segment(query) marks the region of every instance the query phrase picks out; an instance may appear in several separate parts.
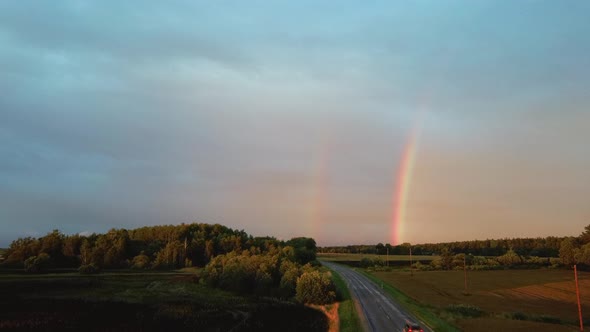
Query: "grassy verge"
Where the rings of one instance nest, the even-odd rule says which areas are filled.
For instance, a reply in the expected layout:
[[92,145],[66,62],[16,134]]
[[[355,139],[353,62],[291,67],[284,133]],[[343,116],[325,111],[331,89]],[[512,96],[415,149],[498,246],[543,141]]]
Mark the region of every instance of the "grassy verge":
[[335,285],[337,289],[338,296],[340,303],[338,310],[339,320],[339,331],[344,332],[351,332],[362,331],[360,320],[353,301],[351,298],[350,293],[346,284],[339,274],[333,271],[332,272],[333,278]]
[[421,321],[429,326],[432,330],[439,331],[459,331],[457,328],[439,317],[434,313],[432,308],[425,306],[417,302],[402,292],[373,275],[362,269],[357,270],[362,273],[385,290],[399,303],[408,311],[415,315]]

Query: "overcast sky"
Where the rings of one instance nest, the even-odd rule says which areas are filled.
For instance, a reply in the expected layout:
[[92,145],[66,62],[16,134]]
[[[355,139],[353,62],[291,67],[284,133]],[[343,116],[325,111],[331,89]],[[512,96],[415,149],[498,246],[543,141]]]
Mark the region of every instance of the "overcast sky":
[[420,128],[401,241],[417,243],[494,238],[578,235],[590,221],[590,5],[586,1],[214,1],[206,2],[118,1],[0,1],[0,247],[21,236],[41,236],[56,228],[68,234],[153,225],[197,222],[218,223],[256,235],[271,235],[283,240],[298,236],[313,236],[320,245],[390,242],[396,180],[405,143],[415,126]]

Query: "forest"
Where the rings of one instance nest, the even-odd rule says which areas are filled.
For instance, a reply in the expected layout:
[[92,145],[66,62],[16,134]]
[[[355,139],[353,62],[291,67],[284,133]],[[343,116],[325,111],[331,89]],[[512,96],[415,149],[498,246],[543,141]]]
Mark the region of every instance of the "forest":
[[295,297],[299,302],[323,304],[332,302],[336,296],[330,273],[320,269],[316,259],[316,243],[314,239],[301,237],[282,242],[272,237],[254,237],[241,230],[234,230],[223,225],[195,223],[188,224],[144,227],[130,230],[122,229],[112,229],[105,234],[79,235],[67,235],[55,230],[40,238],[25,237],[13,241],[5,254],[7,259],[1,265],[6,268],[21,269],[30,273],[41,273],[49,270],[77,268],[81,274],[95,274],[104,269],[167,270],[189,267],[204,267],[199,275],[199,281],[210,286],[235,292],[289,299]]
[[128,230],[124,229],[112,229],[104,234],[78,235],[65,235],[57,229],[39,238],[27,237],[14,240],[10,245],[5,255],[4,267],[25,267],[26,261],[32,258],[46,257],[47,265],[53,268],[75,268],[91,264],[97,268],[115,269],[120,268],[155,269],[167,269],[196,266],[203,267],[214,257],[234,251],[239,252],[246,250],[256,253],[267,252],[270,248],[288,245],[295,245],[294,251],[297,261],[303,264],[315,260],[316,243],[313,239],[295,239],[285,242],[272,237],[254,237],[241,230],[236,230],[217,224],[194,223],[177,225],[151,226]]

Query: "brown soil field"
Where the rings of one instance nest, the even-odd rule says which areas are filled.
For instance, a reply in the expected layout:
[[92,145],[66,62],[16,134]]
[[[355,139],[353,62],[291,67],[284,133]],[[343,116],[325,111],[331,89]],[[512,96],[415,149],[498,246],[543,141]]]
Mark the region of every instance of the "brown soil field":
[[464,331],[494,332],[507,331],[533,331],[548,332],[552,331],[561,332],[572,332],[579,331],[579,327],[574,326],[558,325],[528,321],[518,320],[510,320],[498,318],[486,317],[482,318],[460,319],[455,323]]
[[[578,316],[573,270],[532,270],[467,271],[468,289],[466,294],[464,287],[464,271],[415,271],[412,277],[409,272],[398,271],[373,273],[379,278],[390,284],[418,302],[442,309],[455,304],[467,304],[477,306],[486,312],[487,317],[457,319],[454,323],[464,330],[488,331],[507,330],[561,330],[568,331],[575,327]],[[570,326],[524,321],[502,318],[502,313],[522,313],[528,315],[555,317],[573,324]],[[590,273],[582,271],[579,275],[579,284],[581,295],[582,309],[585,318],[590,315]]]

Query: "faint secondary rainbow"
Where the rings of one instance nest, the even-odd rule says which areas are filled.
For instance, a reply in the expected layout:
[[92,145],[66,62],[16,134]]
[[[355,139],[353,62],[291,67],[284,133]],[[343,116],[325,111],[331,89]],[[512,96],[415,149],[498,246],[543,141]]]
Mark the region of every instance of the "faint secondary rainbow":
[[397,173],[394,177],[394,194],[392,198],[392,213],[391,240],[391,245],[397,245],[401,244],[401,236],[404,231],[404,226],[406,222],[406,216],[407,200],[409,195],[417,148],[421,121],[417,121],[416,125],[412,129],[409,135],[406,143],[404,147],[400,164]]
[[315,179],[315,184],[312,208],[311,222],[312,230],[312,234],[316,239],[321,236],[324,214],[325,205],[326,185],[326,161],[323,155],[318,162],[316,172],[314,175]]
[[326,200],[328,180],[327,170],[330,151],[330,146],[327,142],[323,141],[317,148],[313,175],[310,210],[309,213],[309,218],[308,233],[317,241],[322,238],[323,227],[325,220]]

